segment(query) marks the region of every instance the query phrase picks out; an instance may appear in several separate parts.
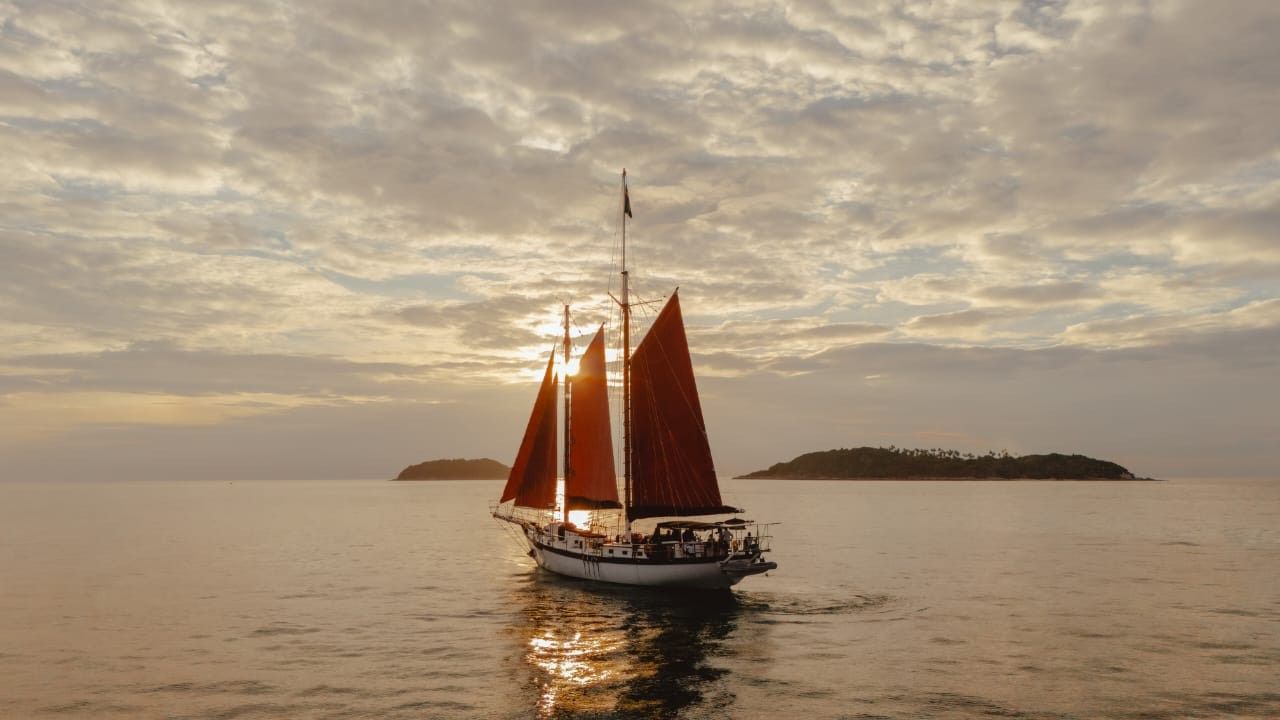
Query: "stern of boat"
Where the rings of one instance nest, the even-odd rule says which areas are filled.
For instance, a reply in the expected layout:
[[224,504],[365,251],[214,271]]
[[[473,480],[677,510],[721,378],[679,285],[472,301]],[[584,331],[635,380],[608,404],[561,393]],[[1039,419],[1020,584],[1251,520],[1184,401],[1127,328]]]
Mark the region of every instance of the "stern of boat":
[[721,572],[728,576],[731,585],[736,584],[746,577],[766,573],[779,567],[776,562],[766,560],[761,552],[753,555],[736,554],[720,563]]

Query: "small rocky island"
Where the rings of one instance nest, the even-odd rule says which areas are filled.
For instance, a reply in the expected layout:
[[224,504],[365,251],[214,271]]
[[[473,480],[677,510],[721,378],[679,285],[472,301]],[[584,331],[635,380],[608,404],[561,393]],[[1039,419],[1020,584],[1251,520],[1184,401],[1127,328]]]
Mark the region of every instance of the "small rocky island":
[[394,480],[471,480],[506,479],[511,469],[505,465],[489,458],[475,459],[454,458],[456,459],[440,459],[428,461],[407,467]]
[[892,447],[858,447],[808,453],[766,469],[740,476],[746,479],[901,479],[936,480],[987,479],[1001,480],[1024,479],[1049,480],[1140,480],[1133,473],[1118,464],[1077,454],[1068,455],[1056,453],[1034,455],[1012,456],[1006,452],[977,455],[942,449],[905,449]]

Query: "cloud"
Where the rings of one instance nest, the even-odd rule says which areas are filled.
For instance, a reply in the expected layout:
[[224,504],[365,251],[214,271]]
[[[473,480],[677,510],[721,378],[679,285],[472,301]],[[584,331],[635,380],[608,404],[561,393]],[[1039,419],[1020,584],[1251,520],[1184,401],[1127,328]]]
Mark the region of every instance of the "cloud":
[[420,388],[441,371],[439,366],[383,362],[360,362],[333,356],[269,354],[242,354],[218,351],[184,349],[168,344],[137,344],[118,351],[13,357],[9,360],[8,371],[38,379],[46,389],[155,394],[187,394],[280,393],[321,398],[371,396],[390,392],[405,393],[416,386]]
[[1003,317],[1003,313],[979,309],[973,309],[940,314],[917,316],[905,323],[903,329],[914,335],[934,335],[955,337],[966,335],[971,330],[984,327]]
[[[573,306],[580,334],[609,319],[620,252],[618,171],[629,168],[635,218],[628,227],[628,260],[635,297],[658,302],[680,286],[699,370],[725,403],[760,379],[835,382],[904,393],[901,368],[842,366],[840,358],[981,362],[1032,356],[1098,370],[1095,352],[1136,353],[1270,331],[1280,269],[1280,89],[1279,10],[1273,2],[1114,4],[1085,1],[974,4],[887,2],[870,5],[640,2],[614,8],[562,1],[517,8],[482,3],[160,3],[0,3],[0,213],[0,390],[27,407],[93,396],[122,417],[158,397],[179,398],[230,428],[305,416],[320,424],[373,416],[347,405],[310,405],[254,416],[212,413],[255,393],[343,404],[369,398],[466,404],[483,385],[524,387],[557,335],[561,305]],[[817,392],[793,412],[848,429]],[[67,442],[108,428],[97,421],[60,435]],[[1229,410],[1246,416],[1257,400],[1236,396]],[[965,432],[921,421],[911,432]],[[1264,345],[1239,342],[1239,361]],[[1192,381],[1190,365],[1167,366]],[[638,334],[652,314],[638,311]]]
[[1100,297],[1097,289],[1084,282],[1074,281],[1049,281],[1031,285],[1009,286],[994,286],[982,288],[975,293],[976,297],[982,300],[1015,305],[1041,306],[1085,300]]
[[1105,346],[1132,346],[1159,345],[1184,338],[1190,341],[1203,334],[1244,329],[1273,329],[1280,326],[1280,299],[1270,299],[1219,312],[1194,314],[1188,313],[1157,315],[1135,315],[1123,318],[1101,320],[1069,326],[1063,333],[1063,339],[1074,343]]
[[[1012,452],[1076,451],[1117,461],[1140,473],[1163,477],[1219,477],[1226,475],[1270,477],[1274,455],[1259,451],[1280,428],[1270,405],[1279,400],[1280,386],[1270,380],[1280,368],[1280,333],[1271,328],[1221,330],[1152,346],[1117,349],[1054,347],[1033,350],[898,343],[865,343],[769,365],[747,377],[709,380],[716,401],[706,403],[712,445],[736,470],[753,470],[807,451],[863,444],[913,446],[921,444],[921,432],[954,434],[946,446],[968,451],[1008,448]],[[759,437],[770,437],[768,447],[759,447]]]
[[62,392],[56,393],[20,392],[5,395],[0,407],[0,419],[9,430],[0,436],[0,447],[21,446],[36,441],[48,441],[73,428],[98,425],[122,426],[202,427],[218,425],[242,418],[263,414],[280,413],[316,401],[270,393],[197,396],[102,392]]

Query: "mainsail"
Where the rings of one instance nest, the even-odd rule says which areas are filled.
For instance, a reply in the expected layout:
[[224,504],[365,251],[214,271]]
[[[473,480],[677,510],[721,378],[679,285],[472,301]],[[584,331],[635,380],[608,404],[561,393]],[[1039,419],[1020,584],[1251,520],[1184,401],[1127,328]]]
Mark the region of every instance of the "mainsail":
[[519,451],[499,502],[504,502],[514,499],[517,506],[542,509],[554,508],[557,476],[556,438],[556,399],[558,383],[553,370],[554,351],[545,372]]
[[665,516],[687,516],[739,512],[722,503],[694,378],[678,297],[674,293],[631,358],[632,445],[631,464],[632,487],[627,516],[632,519]]
[[579,372],[571,378],[571,408],[569,424],[569,467],[566,473],[565,486],[566,508],[571,509],[619,508],[609,413],[605,355],[604,329],[600,328],[579,361]]

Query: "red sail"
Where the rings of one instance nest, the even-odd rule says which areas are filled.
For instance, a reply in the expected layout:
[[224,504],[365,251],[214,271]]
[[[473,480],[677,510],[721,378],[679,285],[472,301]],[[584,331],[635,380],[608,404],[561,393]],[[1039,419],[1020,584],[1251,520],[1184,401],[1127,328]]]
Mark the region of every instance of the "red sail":
[[504,502],[514,499],[517,506],[545,509],[554,508],[557,479],[556,434],[556,397],[558,383],[553,371],[554,352],[549,362],[519,450],[500,500]]
[[631,358],[632,438],[632,496],[628,513],[630,518],[700,515],[737,512],[735,508],[725,506],[721,499],[694,378],[678,297],[674,293]]
[[571,392],[569,468],[566,473],[565,496],[568,509],[619,508],[610,424],[605,355],[604,331],[601,327],[580,360],[578,373],[571,378],[572,387]]

